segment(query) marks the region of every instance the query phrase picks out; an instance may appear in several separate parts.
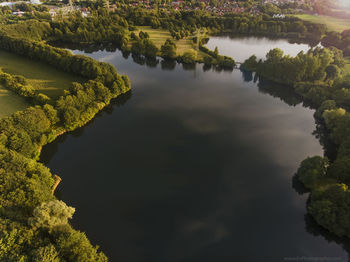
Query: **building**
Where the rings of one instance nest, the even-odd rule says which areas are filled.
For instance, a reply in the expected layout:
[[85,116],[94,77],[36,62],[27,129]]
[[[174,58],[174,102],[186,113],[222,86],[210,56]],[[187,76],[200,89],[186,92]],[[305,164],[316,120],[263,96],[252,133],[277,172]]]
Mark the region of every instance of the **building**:
[[284,19],[285,17],[285,15],[283,14],[274,14],[273,17],[274,18]]
[[41,4],[40,0],[30,0],[30,3],[36,5],[40,5]]
[[6,6],[11,7],[11,6],[16,4],[16,2],[2,2],[1,4],[0,2],[0,7],[5,7]]

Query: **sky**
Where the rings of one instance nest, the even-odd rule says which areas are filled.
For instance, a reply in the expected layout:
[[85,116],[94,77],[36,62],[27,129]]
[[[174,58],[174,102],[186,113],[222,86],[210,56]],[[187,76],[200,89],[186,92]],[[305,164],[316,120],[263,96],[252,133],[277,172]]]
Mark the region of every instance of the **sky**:
[[346,7],[350,8],[350,0],[337,0],[341,5]]

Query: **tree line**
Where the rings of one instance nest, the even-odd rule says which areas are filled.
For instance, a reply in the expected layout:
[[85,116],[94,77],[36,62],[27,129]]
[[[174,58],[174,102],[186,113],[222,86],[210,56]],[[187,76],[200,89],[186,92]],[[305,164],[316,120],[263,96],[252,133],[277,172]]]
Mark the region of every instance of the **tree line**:
[[82,76],[88,81],[82,84],[73,82],[70,89],[65,91],[64,95],[55,100],[48,100],[35,93],[32,88],[23,77],[0,72],[0,81],[4,86],[29,99],[35,106],[0,119],[0,228],[0,261],[98,261],[103,262],[107,261],[106,256],[91,244],[84,233],[74,230],[68,223],[68,219],[72,217],[74,210],[56,199],[51,192],[54,183],[54,179],[48,168],[37,162],[42,146],[51,142],[59,135],[83,125],[93,118],[100,110],[110,103],[110,100],[130,90],[130,83],[128,77],[119,75],[112,65],[100,62],[81,55],[74,55],[68,51],[53,47],[40,41],[34,41],[30,39],[13,37],[2,31],[0,35],[0,49],[15,53],[32,59],[38,60],[64,71]]
[[332,46],[336,47],[341,50],[342,50],[345,56],[350,56],[350,29],[346,30],[345,30],[341,33],[330,31],[332,32],[327,32],[325,36],[323,37],[322,41],[322,45],[328,47]]
[[204,11],[199,10],[191,11],[183,11],[177,12],[173,11],[167,12],[163,10],[148,10],[126,6],[122,6],[116,12],[127,20],[129,25],[144,26],[151,26],[154,28],[161,28],[169,31],[173,33],[177,33],[181,38],[194,32],[199,28],[206,28],[211,32],[226,32],[244,34],[267,35],[296,38],[300,39],[305,38],[320,40],[326,31],[325,25],[311,23],[294,17],[287,17],[283,20],[274,18],[267,14],[253,16],[248,14],[226,14],[222,16],[216,16]]
[[307,158],[301,163],[296,176],[311,193],[310,201],[308,203],[308,211],[317,223],[338,236],[350,237],[350,191],[348,187],[350,183],[350,112],[350,81],[344,70],[343,52],[333,47],[328,49],[314,48],[305,53],[301,52],[295,57],[284,56],[282,51],[278,49],[271,50],[266,56],[266,60],[257,60],[256,56],[252,56],[242,64],[242,70],[256,71],[259,76],[292,86],[296,92],[310,105],[317,110],[314,115],[320,135],[320,140],[326,148],[326,152],[331,150],[327,147],[334,146],[335,152],[325,157],[316,156]]
[[0,68],[0,84],[1,84],[8,89],[29,100],[30,103],[39,104],[43,105],[51,102],[49,97],[44,94],[35,92],[35,89],[30,85],[29,85],[24,77],[19,75],[13,75],[3,72]]
[[[289,17],[283,20],[275,19],[266,14],[254,16],[243,14],[235,14],[218,17],[204,11],[165,12],[164,10],[148,10],[120,5],[114,12],[108,12],[105,8],[97,6],[97,8],[91,10],[91,16],[83,18],[80,12],[71,12],[68,18],[58,18],[51,21],[43,22],[28,20],[27,23],[10,25],[6,25],[6,32],[12,32],[16,36],[22,35],[21,31],[26,31],[22,34],[36,40],[44,40],[54,43],[65,43],[86,45],[112,44],[118,46],[121,50],[154,59],[157,55],[167,59],[175,59],[179,62],[192,64],[196,62],[203,62],[207,65],[211,65],[230,68],[234,65],[234,61],[225,56],[214,56],[206,48],[201,46],[200,50],[207,54],[200,59],[192,50],[174,58],[173,55],[163,54],[162,50],[156,47],[149,37],[141,37],[135,34],[136,26],[149,26],[169,31],[174,39],[178,39],[192,35],[200,28],[205,28],[210,33],[228,32],[232,33],[262,35],[270,35],[282,37],[312,39],[317,42],[326,31],[325,26],[303,21],[297,18]],[[165,49],[171,47],[165,43]]]

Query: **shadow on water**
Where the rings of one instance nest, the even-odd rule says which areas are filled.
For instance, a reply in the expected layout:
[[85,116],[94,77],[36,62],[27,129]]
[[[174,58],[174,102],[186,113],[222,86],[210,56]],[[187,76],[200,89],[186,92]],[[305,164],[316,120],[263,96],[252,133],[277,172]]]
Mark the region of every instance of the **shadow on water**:
[[182,66],[182,68],[186,71],[192,71],[196,69],[196,64],[187,64],[183,63]]
[[173,71],[175,69],[176,65],[177,64],[175,60],[165,61],[167,60],[162,60],[161,63],[161,69],[164,70]]
[[[45,147],[40,156],[40,160],[38,160],[46,165],[47,165],[58,151],[59,149],[59,145],[65,142],[68,136],[79,137],[83,136],[84,132],[86,126],[92,125],[96,120],[96,119],[101,118],[105,114],[111,115],[115,109],[116,108],[123,106],[127,101],[131,99],[132,95],[132,91],[130,89],[130,91],[126,93],[121,95],[117,98],[116,99],[112,99],[109,105],[99,112],[97,114],[94,118],[85,125],[71,132],[66,133],[56,138],[55,141],[45,146]],[[56,191],[58,192],[57,196],[59,197],[59,189]]]
[[[296,94],[293,88],[274,83],[268,80],[264,79],[260,77],[258,85],[259,90],[261,93],[268,94],[276,98],[280,99],[287,104],[291,106],[295,106],[303,102],[301,95]],[[305,227],[307,232],[315,236],[321,236],[329,242],[329,243],[334,242],[339,245],[347,252],[349,257],[348,261],[350,261],[350,239],[343,237],[338,237],[322,227],[318,225],[314,219],[308,214],[306,214],[304,218],[305,222]],[[320,142],[324,150],[324,154],[329,158],[334,159],[336,152],[336,148],[334,144],[330,141],[329,136],[322,123],[316,123],[316,128],[313,134]],[[305,188],[303,184],[300,182],[295,174],[292,179],[292,186],[295,191],[300,195],[309,193],[309,190]],[[253,79],[255,83],[257,80],[252,72],[241,70],[244,81],[249,82],[253,81]],[[307,206],[305,206],[305,211],[307,212]]]
[[[316,237],[321,236],[329,243],[333,242],[337,244],[342,247],[347,254],[348,256],[348,261],[350,261],[350,239],[345,237],[339,237],[333,234],[327,230],[317,224],[315,220],[312,217],[312,216],[307,213],[306,213],[304,218],[305,224],[305,228],[307,232]],[[292,186],[295,191],[300,195],[309,194],[306,203],[305,208],[306,212],[307,212],[307,206],[310,200],[310,192],[298,179],[296,174],[295,174],[292,179]],[[334,257],[334,261],[342,261],[340,258]]]
[[[159,63],[159,59],[155,58],[149,58],[142,55],[131,54],[134,63],[141,65],[145,65],[149,67],[150,68],[156,68]],[[124,55],[123,57],[125,58]]]
[[240,70],[242,73],[243,80],[246,82],[251,82],[253,81],[254,83],[258,82],[258,86],[259,92],[264,93],[262,94],[267,94],[275,98],[278,98],[290,106],[295,106],[302,103],[303,101],[301,96],[296,93],[295,92],[293,88],[285,85],[275,83],[261,77],[259,77],[254,73],[250,71],[242,70]]
[[[275,83],[263,78],[252,72],[240,69],[242,73],[243,80],[246,82],[251,82],[258,83],[259,92],[270,95],[270,96],[281,99],[282,101],[291,106],[295,106],[302,103],[304,107],[316,108],[313,105],[308,103],[308,101],[304,101],[302,97],[296,93],[292,87],[287,86],[280,84]],[[327,156],[330,160],[334,160],[336,156],[337,152],[337,148],[335,144],[331,141],[329,131],[325,128],[324,123],[316,119],[316,127],[313,134],[319,141],[324,151],[324,156]]]
[[321,120],[316,119],[316,128],[313,133],[313,134],[319,141],[324,151],[324,156],[328,157],[331,161],[335,161],[337,154],[337,147],[332,141],[330,138],[330,133],[325,126],[325,123]]
[[309,191],[308,189],[304,187],[304,186],[298,179],[296,173],[292,178],[292,186],[295,191],[300,195],[302,195],[308,193]]
[[[307,232],[314,236],[321,236],[327,241],[330,243],[334,242],[343,248],[344,250],[348,255],[348,261],[350,261],[350,239],[348,238],[342,237],[338,237],[328,231],[317,224],[315,220],[308,214],[307,213],[304,217],[305,224],[305,228]],[[336,260],[334,259],[338,259],[335,256],[333,261],[342,261],[341,259]]]

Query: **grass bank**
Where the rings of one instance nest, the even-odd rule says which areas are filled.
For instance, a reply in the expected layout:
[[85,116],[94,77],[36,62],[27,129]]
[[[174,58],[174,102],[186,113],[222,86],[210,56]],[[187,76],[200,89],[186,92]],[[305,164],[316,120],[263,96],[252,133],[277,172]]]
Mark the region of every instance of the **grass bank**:
[[346,62],[345,67],[345,71],[348,72],[346,73],[350,75],[350,57],[345,57],[345,64]]
[[345,72],[345,79],[350,81],[350,57],[345,57],[345,64],[344,68]]
[[[196,47],[192,40],[192,36],[186,37],[182,39],[178,40],[173,39],[169,31],[168,31],[161,29],[153,29],[152,27],[148,26],[138,26],[137,28],[138,30],[134,32],[137,34],[141,31],[146,32],[148,33],[152,42],[160,49],[160,47],[164,44],[167,39],[172,39],[175,43],[177,47],[177,55],[183,55],[184,52],[191,49],[196,50]],[[199,58],[203,56],[203,53],[199,50],[198,53]]]
[[[63,90],[70,87],[72,82],[85,82],[84,78],[74,75],[66,73],[46,64],[28,59],[15,54],[10,53],[5,51],[0,51],[0,68],[5,72],[11,74],[24,76],[28,82],[38,93],[42,93],[54,99],[63,94]],[[0,103],[0,107],[2,106]]]
[[13,92],[8,90],[0,85],[0,118],[5,117],[3,116],[8,116],[17,111],[23,110],[28,107],[30,106],[25,99],[19,96]]
[[337,18],[328,16],[318,15],[301,14],[299,15],[294,15],[297,17],[303,20],[312,22],[314,23],[325,24],[328,30],[331,31],[341,32],[347,29],[350,29],[350,20],[348,19]]

